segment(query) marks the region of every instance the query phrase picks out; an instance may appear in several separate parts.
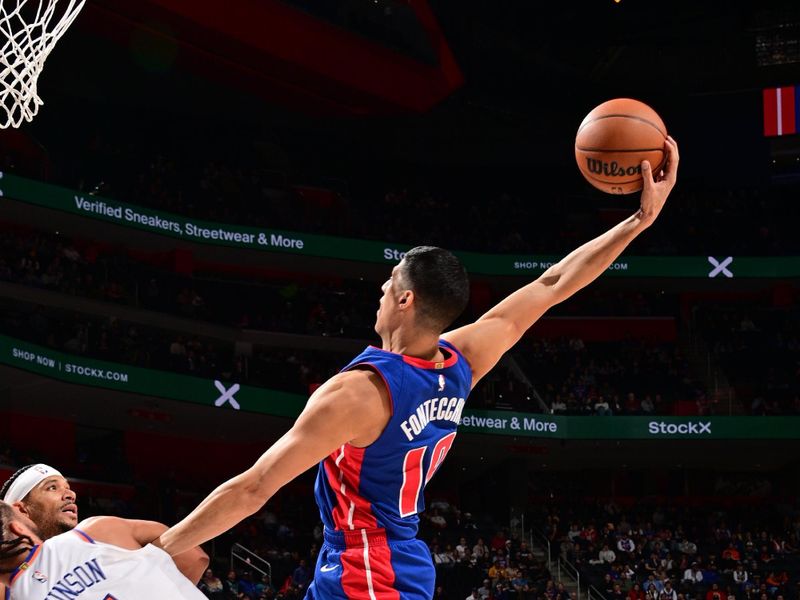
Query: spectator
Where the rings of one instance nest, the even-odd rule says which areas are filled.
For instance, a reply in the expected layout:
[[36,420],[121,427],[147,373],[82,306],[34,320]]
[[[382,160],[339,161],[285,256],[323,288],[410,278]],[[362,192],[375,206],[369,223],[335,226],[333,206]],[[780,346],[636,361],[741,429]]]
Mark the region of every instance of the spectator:
[[664,581],[663,589],[660,592],[659,596],[660,600],[677,600],[677,593],[675,589],[673,589],[671,580],[668,579]]
[[253,580],[252,573],[246,570],[242,574],[238,583],[238,588],[239,598],[246,598],[250,600],[257,600],[256,584]]
[[629,536],[624,533],[620,538],[617,543],[617,549],[621,552],[627,554],[631,554],[635,549],[635,545]]
[[645,593],[642,589],[641,586],[638,582],[633,584],[633,585],[628,592],[627,597],[628,600],[645,600]]
[[292,574],[292,584],[300,590],[305,590],[312,578],[312,573],[308,567],[305,559],[301,559]]
[[476,560],[476,561],[481,562],[485,561],[487,559],[489,550],[485,544],[483,538],[479,537],[473,547],[472,553]]
[[625,600],[626,596],[623,591],[620,583],[614,583],[613,585],[612,592],[610,596],[607,600]]
[[601,550],[598,555],[599,563],[605,563],[611,565],[616,561],[616,555],[613,550],[609,548],[608,544],[604,544]]
[[455,556],[456,560],[460,562],[464,559],[469,548],[465,537],[461,537],[458,543],[455,548]]
[[706,594],[706,600],[723,600],[723,594],[719,587],[718,583],[713,583],[711,587]]
[[737,584],[740,589],[743,589],[745,585],[749,579],[748,574],[740,562],[736,567],[732,574],[733,581]]
[[730,541],[728,547],[724,549],[721,555],[721,558],[727,561],[731,561],[733,563],[737,563],[741,560],[741,556],[733,541]]
[[696,561],[691,563],[691,566],[684,571],[683,581],[688,582],[693,585],[703,582],[703,575]]
[[229,570],[225,580],[223,583],[224,592],[227,598],[231,598],[235,599],[239,597],[239,577],[234,569]]
[[225,592],[222,581],[214,575],[213,571],[209,568],[205,572],[197,587],[209,598],[217,600],[224,598]]
[[594,405],[594,411],[597,416],[612,416],[613,413],[608,403],[603,396],[599,396],[596,401]]

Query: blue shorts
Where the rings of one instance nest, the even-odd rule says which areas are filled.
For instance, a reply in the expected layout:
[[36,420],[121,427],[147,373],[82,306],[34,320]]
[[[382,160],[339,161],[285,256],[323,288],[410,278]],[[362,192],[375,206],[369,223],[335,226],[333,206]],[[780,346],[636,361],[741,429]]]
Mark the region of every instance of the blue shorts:
[[427,544],[416,539],[402,540],[388,540],[383,529],[340,532],[326,529],[324,533],[324,541],[317,561],[314,578],[307,591],[305,600],[430,600],[434,594],[435,571]]

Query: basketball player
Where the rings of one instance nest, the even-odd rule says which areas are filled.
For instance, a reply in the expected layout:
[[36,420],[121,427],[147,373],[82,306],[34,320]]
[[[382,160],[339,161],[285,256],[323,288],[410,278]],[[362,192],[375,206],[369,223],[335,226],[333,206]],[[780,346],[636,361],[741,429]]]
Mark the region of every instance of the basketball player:
[[0,500],[12,505],[21,513],[29,518],[35,523],[42,538],[46,539],[70,530],[78,524],[78,508],[76,504],[76,495],[65,478],[56,469],[44,464],[34,464],[19,468],[0,488]]
[[95,517],[83,522],[81,526],[44,541],[33,522],[4,502],[0,502],[0,582],[6,586],[6,600],[13,594],[14,600],[70,600],[76,598],[88,600],[119,600],[157,598],[200,600],[206,597],[178,571],[171,557],[162,550],[148,543],[164,529],[155,523],[108,517]]
[[475,322],[442,335],[467,305],[469,289],[465,270],[453,255],[439,248],[419,247],[408,252],[383,286],[375,328],[382,341],[382,348],[370,347],[315,392],[291,429],[260,457],[252,467],[218,487],[191,514],[160,537],[160,545],[172,555],[221,534],[256,511],[284,485],[319,461],[315,493],[325,527],[324,542],[306,599],[383,599],[428,600],[433,596],[435,572],[427,545],[416,539],[419,512],[423,510],[423,488],[439,468],[453,442],[467,394],[548,308],[566,299],[601,275],[628,245],[657,219],[676,180],[679,150],[673,138],[665,142],[666,169],[654,176],[648,162],[642,162],[644,184],[638,212],[574,251],[531,283],[510,295]]
[[[59,471],[45,464],[34,464],[19,468],[0,488],[0,500],[12,506],[15,510],[35,524],[39,538],[45,540],[72,530],[78,523],[78,511],[76,494]],[[199,546],[177,556],[174,560],[178,570],[194,583],[198,582],[208,564],[209,558]],[[165,525],[154,522],[135,521],[138,523],[147,523],[149,532],[153,534],[151,541],[167,529]]]

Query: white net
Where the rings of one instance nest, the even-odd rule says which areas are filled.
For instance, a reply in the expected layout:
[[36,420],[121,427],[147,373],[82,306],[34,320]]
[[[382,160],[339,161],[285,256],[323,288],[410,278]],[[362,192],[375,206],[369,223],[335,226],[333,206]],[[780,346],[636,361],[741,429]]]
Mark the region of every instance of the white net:
[[83,7],[85,0],[59,0],[37,0],[0,0],[0,97],[0,128],[19,127],[23,121],[31,121],[43,103],[37,92],[37,81],[49,53]]

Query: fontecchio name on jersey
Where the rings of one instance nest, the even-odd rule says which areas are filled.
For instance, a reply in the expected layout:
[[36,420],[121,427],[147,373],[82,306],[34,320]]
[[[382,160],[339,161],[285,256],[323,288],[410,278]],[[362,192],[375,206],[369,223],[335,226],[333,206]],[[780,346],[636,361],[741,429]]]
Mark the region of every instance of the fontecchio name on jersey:
[[465,405],[465,398],[454,398],[441,397],[427,400],[418,406],[415,412],[400,424],[400,426],[409,441],[413,440],[415,436],[419,435],[422,431],[431,421],[444,420],[458,424]]

